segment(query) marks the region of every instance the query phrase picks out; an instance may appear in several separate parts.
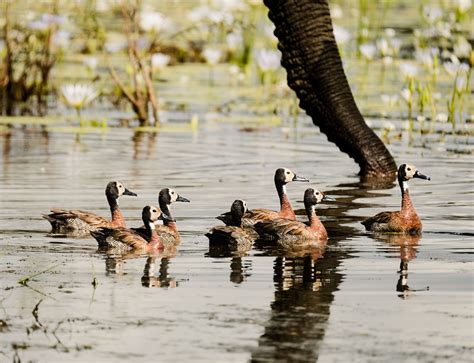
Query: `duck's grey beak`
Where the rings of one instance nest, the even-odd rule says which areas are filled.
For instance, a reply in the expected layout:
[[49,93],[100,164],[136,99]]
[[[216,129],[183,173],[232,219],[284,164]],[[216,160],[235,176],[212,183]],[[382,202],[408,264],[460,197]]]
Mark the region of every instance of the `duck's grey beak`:
[[126,188],[125,189],[125,190],[123,194],[123,195],[136,196],[137,196],[137,194],[133,192],[132,192]]
[[292,180],[293,181],[308,182],[309,182],[309,180],[305,178],[295,175]]
[[416,178],[424,179],[430,181],[431,179],[431,178],[425,175],[420,173],[417,171],[416,171],[413,177]]
[[166,214],[162,212],[161,212],[160,216],[157,218],[160,220],[166,221],[175,222],[175,219],[174,219]]
[[337,200],[335,198],[330,196],[324,195],[322,200],[325,201],[329,201],[333,202]]
[[176,201],[181,202],[190,202],[190,200],[179,195],[178,196],[176,200]]

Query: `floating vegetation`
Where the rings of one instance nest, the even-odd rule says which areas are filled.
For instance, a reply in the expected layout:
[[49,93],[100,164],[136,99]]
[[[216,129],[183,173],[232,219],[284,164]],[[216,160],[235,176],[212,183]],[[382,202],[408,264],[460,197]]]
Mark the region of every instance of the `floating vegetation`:
[[[185,112],[199,113],[193,107],[200,102],[205,102],[219,114],[212,121],[248,124],[250,128],[300,122],[298,102],[286,85],[286,75],[280,64],[280,53],[263,3],[250,0],[217,2],[213,0],[205,5],[189,2],[182,2],[171,7],[149,1],[63,3],[59,8],[57,0],[50,0],[32,5],[26,18],[21,6],[26,0],[8,3],[0,17],[4,26],[0,41],[0,110],[3,115],[22,117],[17,120],[0,119],[0,133],[8,133],[9,129],[1,125],[46,126],[49,131],[77,133],[76,125],[84,129],[82,133],[103,132],[109,125],[138,126],[138,132],[181,132],[190,128],[163,119],[163,112],[181,113],[176,119],[182,119]],[[349,79],[361,110],[375,128],[385,130],[384,121],[389,120],[398,128],[382,135],[387,142],[401,131],[399,120],[408,120],[408,131],[426,134],[440,129],[460,135],[472,133],[473,103],[469,102],[471,75],[474,56],[469,38],[471,1],[444,2],[439,5],[424,4],[403,8],[404,16],[392,18],[386,15],[395,9],[395,4],[387,1],[371,2],[364,0],[347,5],[336,0],[331,5],[335,34]],[[75,111],[75,118],[68,114],[62,104]]]

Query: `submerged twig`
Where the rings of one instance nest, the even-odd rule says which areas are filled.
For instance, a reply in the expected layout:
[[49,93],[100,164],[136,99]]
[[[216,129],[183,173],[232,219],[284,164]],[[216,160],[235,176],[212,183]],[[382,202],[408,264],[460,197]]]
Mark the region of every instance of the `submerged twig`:
[[55,265],[50,267],[44,270],[33,274],[25,277],[17,281],[17,283],[23,286],[27,286],[29,281],[30,280],[35,277],[39,275],[49,271],[55,268],[61,264],[57,264]]

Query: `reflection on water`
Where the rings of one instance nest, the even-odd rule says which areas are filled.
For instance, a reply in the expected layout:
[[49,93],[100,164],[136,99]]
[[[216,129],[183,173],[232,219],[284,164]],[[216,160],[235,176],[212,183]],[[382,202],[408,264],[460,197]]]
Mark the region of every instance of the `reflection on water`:
[[134,151],[133,158],[137,160],[142,158],[145,159],[154,159],[156,154],[157,134],[156,132],[145,132],[135,131],[132,139],[133,141],[133,149]]
[[173,277],[168,274],[169,267],[170,263],[170,258],[164,257],[159,258],[159,263],[158,276],[155,276],[156,264],[157,256],[149,256],[146,260],[146,262],[141,280],[142,285],[143,287],[166,288],[175,288],[179,286],[178,281]]
[[250,269],[251,271],[252,264],[251,260],[242,259],[242,257],[232,257],[230,264],[230,281],[236,284],[240,284],[246,281],[249,276],[251,276]]
[[[172,360],[179,356],[182,361],[232,361],[316,361],[352,360],[353,346],[359,346],[356,359],[362,361],[384,357],[401,361],[413,356],[426,357],[427,361],[440,359],[438,352],[459,361],[470,352],[472,334],[469,329],[472,252],[469,243],[472,236],[472,163],[467,156],[457,156],[454,161],[443,153],[426,155],[400,145],[391,145],[392,152],[436,176],[430,186],[413,186],[412,197],[425,226],[422,239],[402,236],[379,236],[365,233],[359,221],[378,212],[400,208],[399,187],[392,181],[374,184],[359,179],[355,164],[326,141],[309,122],[289,139],[278,129],[242,134],[235,125],[201,124],[199,133],[133,133],[128,130],[110,130],[106,136],[84,134],[79,145],[71,135],[17,130],[2,136],[0,233],[0,287],[5,293],[1,300],[0,319],[9,326],[2,330],[1,348],[10,362],[15,356],[25,362],[41,356],[50,361],[131,360]],[[316,250],[289,253],[268,248],[237,252],[211,250],[204,234],[216,223],[215,216],[228,208],[230,201],[243,197],[252,207],[278,208],[278,202],[273,183],[273,170],[284,165],[311,179],[311,184],[337,198],[337,202],[319,205],[317,211],[330,236],[326,251]],[[151,256],[97,252],[95,240],[46,235],[51,227],[39,216],[53,206],[82,209],[106,216],[109,209],[103,197],[103,186],[111,179],[121,180],[140,196],[120,203],[129,227],[142,225],[138,215],[145,204],[155,203],[158,190],[172,186],[194,201],[190,207],[177,206],[175,214],[183,241],[177,250]],[[49,333],[54,330],[62,345],[37,333],[25,334],[38,300],[43,298],[38,315]],[[301,202],[306,185],[290,185],[287,190],[300,219],[305,220]],[[18,279],[33,275],[28,288],[17,284]],[[391,348],[404,343],[403,353]],[[368,335],[374,344],[364,347]],[[91,286],[94,277],[99,284]]]
[[258,348],[252,353],[252,361],[316,361],[318,357],[318,348],[324,338],[325,331],[328,323],[331,304],[334,298],[334,294],[343,276],[335,271],[340,263],[339,258],[329,252],[326,256],[314,254],[302,257],[276,257],[274,264],[274,299],[271,305],[271,315],[269,320],[265,325],[265,330],[259,339]]
[[398,297],[405,299],[409,297],[411,292],[416,291],[422,291],[427,289],[415,290],[411,289],[408,285],[408,263],[416,258],[418,245],[422,237],[418,235],[387,234],[374,234],[370,236],[379,241],[395,246],[399,246],[400,261],[399,276],[396,286],[396,291],[401,293]]

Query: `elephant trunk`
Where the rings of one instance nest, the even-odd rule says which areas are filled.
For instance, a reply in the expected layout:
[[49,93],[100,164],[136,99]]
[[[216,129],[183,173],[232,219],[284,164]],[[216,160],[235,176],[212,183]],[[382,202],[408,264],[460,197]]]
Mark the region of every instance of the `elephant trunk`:
[[295,91],[300,101],[300,105],[324,134],[342,150],[355,160],[361,168],[360,176],[389,176],[394,178],[397,170],[393,158],[383,143],[366,123],[357,107],[346,78],[333,32],[329,8],[325,0],[264,0],[265,5],[269,8],[269,17],[276,26],[275,34],[279,40],[279,48],[282,53],[282,65],[286,68],[289,87]]

